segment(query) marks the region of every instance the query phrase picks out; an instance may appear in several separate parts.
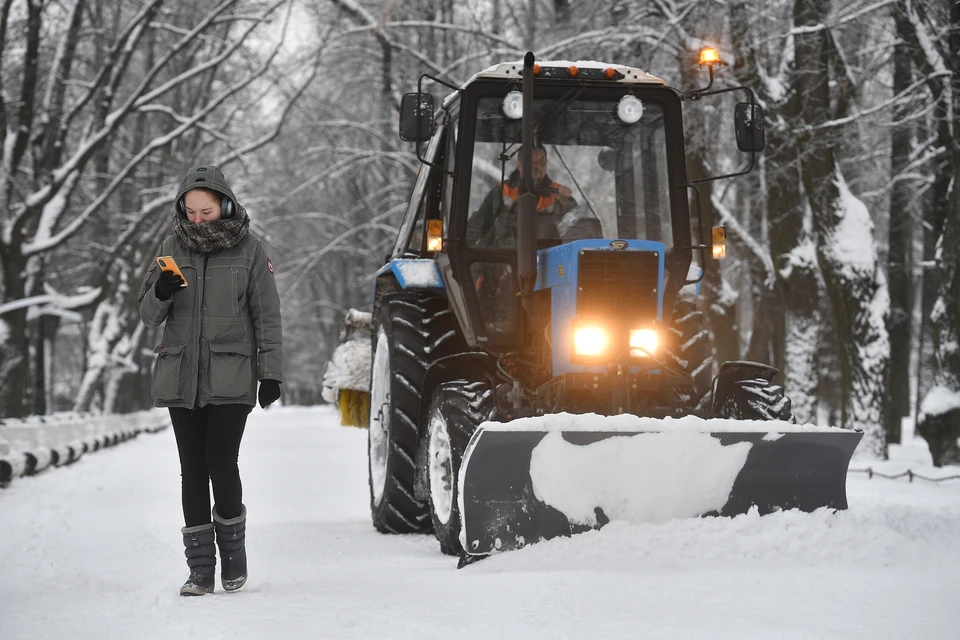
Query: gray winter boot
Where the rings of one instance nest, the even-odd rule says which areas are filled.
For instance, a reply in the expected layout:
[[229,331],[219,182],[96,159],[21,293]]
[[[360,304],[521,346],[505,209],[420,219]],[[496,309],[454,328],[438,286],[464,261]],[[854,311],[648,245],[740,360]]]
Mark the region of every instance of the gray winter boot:
[[182,596],[196,596],[214,592],[215,582],[216,552],[214,542],[215,536],[213,523],[191,527],[185,527],[181,529],[187,562],[190,569],[190,575],[179,591]]
[[215,506],[213,510],[213,519],[216,532],[216,540],[220,555],[221,563],[221,580],[223,588],[227,591],[233,591],[239,589],[244,585],[247,578],[247,565],[245,549],[245,528],[246,510],[245,506],[241,505],[241,514],[235,518],[223,519],[217,514]]

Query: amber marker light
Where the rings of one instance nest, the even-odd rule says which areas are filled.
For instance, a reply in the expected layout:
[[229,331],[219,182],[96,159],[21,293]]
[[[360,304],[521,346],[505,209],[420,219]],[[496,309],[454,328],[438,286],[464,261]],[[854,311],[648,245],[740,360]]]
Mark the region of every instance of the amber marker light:
[[711,228],[712,244],[712,254],[714,259],[721,259],[726,257],[725,227],[717,226]]
[[604,76],[608,79],[613,80],[616,76],[616,71],[613,67],[609,67],[604,70]]
[[705,47],[700,51],[699,58],[699,64],[702,66],[710,66],[722,64],[720,56],[717,50],[712,47]]
[[541,72],[541,68],[539,64],[534,64],[533,69],[534,76],[535,75],[539,75]]
[[442,238],[443,232],[443,224],[442,220],[437,219],[433,219],[427,221],[427,250],[430,252],[437,252],[442,250],[443,246],[443,242]]
[[579,68],[575,65],[571,65],[568,69],[568,74],[572,77],[577,77],[579,73]]

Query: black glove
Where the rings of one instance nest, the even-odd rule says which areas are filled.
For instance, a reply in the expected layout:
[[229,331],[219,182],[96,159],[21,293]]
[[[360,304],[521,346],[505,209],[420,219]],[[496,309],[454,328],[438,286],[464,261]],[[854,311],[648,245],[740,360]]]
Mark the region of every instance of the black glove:
[[278,381],[271,379],[264,379],[260,381],[258,396],[260,406],[265,409],[274,402],[281,397],[280,384]]
[[162,301],[169,300],[173,295],[179,291],[185,283],[183,278],[179,275],[171,271],[162,271],[155,285],[155,293],[157,298]]

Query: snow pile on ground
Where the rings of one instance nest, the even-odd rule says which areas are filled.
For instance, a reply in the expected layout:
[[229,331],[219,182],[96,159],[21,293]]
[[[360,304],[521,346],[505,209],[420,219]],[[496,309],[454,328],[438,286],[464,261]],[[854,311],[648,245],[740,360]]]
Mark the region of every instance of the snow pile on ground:
[[248,527],[249,582],[241,591],[189,599],[176,594],[187,574],[181,543],[180,477],[172,430],[139,438],[49,474],[26,478],[0,493],[0,638],[142,639],[353,638],[427,639],[539,638],[796,639],[954,638],[960,623],[960,580],[960,480],[938,484],[849,477],[850,510],[671,520],[662,524],[629,525],[615,522],[601,530],[497,555],[457,572],[454,559],[440,554],[435,538],[424,535],[388,536],[375,532],[370,522],[365,432],[340,428],[333,408],[273,407],[251,413],[240,454]]
[[919,420],[922,423],[925,416],[934,416],[941,415],[960,408],[960,391],[950,389],[942,385],[937,385],[930,389],[925,396],[921,405]]
[[31,451],[42,447],[55,448],[76,441],[97,437],[111,433],[136,430],[151,430],[168,419],[168,412],[163,409],[150,409],[145,411],[123,414],[108,414],[104,415],[66,411],[43,416],[33,416],[22,419],[7,418],[0,422],[0,442],[7,441],[13,451]]

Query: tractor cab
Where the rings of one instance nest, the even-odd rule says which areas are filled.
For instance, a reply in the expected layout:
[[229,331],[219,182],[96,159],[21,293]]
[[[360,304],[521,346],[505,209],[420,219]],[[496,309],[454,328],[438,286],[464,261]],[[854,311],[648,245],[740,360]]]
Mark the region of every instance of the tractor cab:
[[[535,249],[541,252],[581,240],[644,241],[666,257],[665,274],[673,298],[686,279],[693,254],[684,162],[681,94],[640,69],[597,63],[542,62],[535,67],[536,76],[530,108],[534,139],[531,168],[535,206]],[[468,343],[503,350],[525,344],[523,306],[518,298],[518,227],[521,191],[523,100],[520,63],[503,63],[481,72],[447,98],[434,116],[429,93],[407,94],[402,112],[401,137],[427,141],[423,170],[435,172],[437,199],[435,231],[442,229],[442,237],[423,239],[424,255],[437,258],[445,278],[460,284],[451,300]]]

